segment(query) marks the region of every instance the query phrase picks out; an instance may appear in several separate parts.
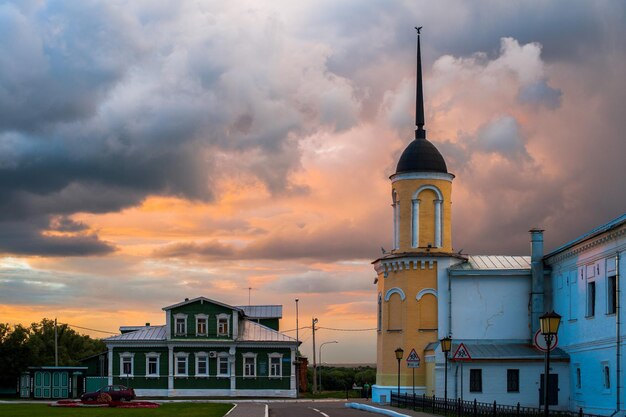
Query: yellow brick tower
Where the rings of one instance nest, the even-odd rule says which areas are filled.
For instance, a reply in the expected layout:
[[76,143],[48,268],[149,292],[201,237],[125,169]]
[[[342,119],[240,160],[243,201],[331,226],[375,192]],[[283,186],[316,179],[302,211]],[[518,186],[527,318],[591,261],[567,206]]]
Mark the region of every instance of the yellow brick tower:
[[[395,173],[390,178],[392,186],[391,195],[393,222],[393,249],[373,262],[377,275],[377,329],[377,378],[372,394],[374,402],[388,402],[390,392],[398,390],[398,363],[394,351],[401,347],[404,351],[400,366],[400,392],[416,393],[432,395],[434,387],[434,349],[440,339],[449,333],[448,320],[439,319],[448,315],[448,267],[458,261],[458,255],[452,253],[451,230],[451,194],[453,175],[448,173],[445,161],[434,145],[427,140],[424,128],[424,114],[419,27],[417,36],[416,138],[408,145],[401,156]],[[414,369],[415,378],[413,383],[413,369],[408,368],[406,359],[414,348],[420,359],[420,366]]]

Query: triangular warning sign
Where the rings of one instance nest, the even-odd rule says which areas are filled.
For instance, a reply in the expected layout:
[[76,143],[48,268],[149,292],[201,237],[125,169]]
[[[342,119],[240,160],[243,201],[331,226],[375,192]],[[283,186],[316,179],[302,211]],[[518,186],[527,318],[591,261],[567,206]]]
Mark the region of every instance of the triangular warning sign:
[[467,361],[472,359],[470,354],[468,350],[462,342],[458,347],[454,354],[452,358],[453,360],[462,361]]
[[412,349],[409,355],[407,356],[406,361],[409,362],[420,362],[420,360],[419,356],[415,350],[416,349]]

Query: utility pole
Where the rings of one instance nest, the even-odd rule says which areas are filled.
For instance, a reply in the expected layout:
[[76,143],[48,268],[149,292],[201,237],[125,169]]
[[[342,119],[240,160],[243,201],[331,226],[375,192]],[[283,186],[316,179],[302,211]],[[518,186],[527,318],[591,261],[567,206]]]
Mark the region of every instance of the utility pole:
[[313,350],[313,392],[317,392],[317,374],[316,353],[315,331],[316,330],[315,325],[318,321],[318,319],[313,317],[312,322],[312,328]]
[[54,327],[54,338],[55,358],[55,367],[58,367],[58,339],[57,322],[57,318],[55,318]]
[[296,398],[300,397],[299,396],[300,382],[300,370],[299,347],[299,337],[298,310],[298,306],[299,298],[295,298],[296,310],[296,344],[295,361],[296,381],[295,385],[296,387]]

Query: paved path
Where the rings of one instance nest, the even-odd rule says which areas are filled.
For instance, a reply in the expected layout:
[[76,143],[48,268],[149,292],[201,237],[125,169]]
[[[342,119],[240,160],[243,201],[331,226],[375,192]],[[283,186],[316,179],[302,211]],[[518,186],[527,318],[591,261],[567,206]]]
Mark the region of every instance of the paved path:
[[267,417],[267,412],[268,406],[266,403],[250,402],[236,402],[234,408],[230,410],[226,417]]

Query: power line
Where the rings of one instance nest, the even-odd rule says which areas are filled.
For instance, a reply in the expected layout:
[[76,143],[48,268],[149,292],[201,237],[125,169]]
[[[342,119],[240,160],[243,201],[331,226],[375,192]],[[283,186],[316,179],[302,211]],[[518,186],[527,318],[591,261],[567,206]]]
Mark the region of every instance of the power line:
[[97,332],[110,334],[114,335],[118,335],[120,333],[95,329],[83,327],[67,323],[60,323],[71,327],[80,329],[85,330],[93,331]]
[[281,333],[294,332],[292,331],[307,329],[311,329],[311,326],[304,326],[296,329],[282,330],[279,332]]
[[373,328],[355,329],[342,329],[334,328],[322,327],[318,327],[318,329],[321,329],[335,331],[351,332],[366,331],[373,331],[378,330],[377,328]]

